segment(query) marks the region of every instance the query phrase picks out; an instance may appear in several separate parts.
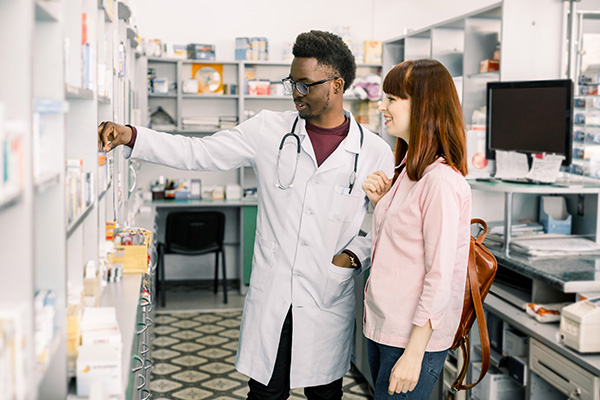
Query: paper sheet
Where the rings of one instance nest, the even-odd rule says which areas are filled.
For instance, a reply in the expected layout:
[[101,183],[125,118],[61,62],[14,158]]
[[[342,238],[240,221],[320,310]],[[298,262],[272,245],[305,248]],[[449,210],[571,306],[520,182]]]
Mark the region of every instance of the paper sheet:
[[533,180],[546,183],[552,183],[556,181],[560,168],[564,156],[558,155],[543,155],[542,157],[534,156],[531,169],[526,177]]
[[494,177],[500,179],[504,179],[525,178],[529,171],[529,166],[526,154],[509,151],[502,151],[496,150],[496,172]]

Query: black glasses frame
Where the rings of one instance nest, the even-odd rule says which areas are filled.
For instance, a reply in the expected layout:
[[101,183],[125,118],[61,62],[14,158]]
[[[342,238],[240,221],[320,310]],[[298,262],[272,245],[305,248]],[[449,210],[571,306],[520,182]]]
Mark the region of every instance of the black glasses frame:
[[298,82],[294,81],[290,76],[286,78],[282,79],[282,82],[286,91],[289,93],[293,93],[293,90],[296,89],[300,95],[306,96],[309,92],[309,87],[317,85],[333,80],[338,79],[338,77],[327,78],[316,82],[310,83]]

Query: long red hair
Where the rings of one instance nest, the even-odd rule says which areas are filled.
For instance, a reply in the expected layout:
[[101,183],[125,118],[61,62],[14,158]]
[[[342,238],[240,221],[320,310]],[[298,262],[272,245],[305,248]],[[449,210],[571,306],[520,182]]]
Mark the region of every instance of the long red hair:
[[[446,68],[438,60],[428,59],[404,61],[390,70],[383,81],[383,92],[404,99],[411,99],[411,107],[409,145],[399,137],[396,142],[395,154],[396,166],[406,157],[407,158],[405,167],[409,178],[414,181],[421,179],[426,168],[433,163],[440,157],[444,158],[445,162],[463,175],[467,175],[466,146],[465,133],[460,102],[452,77]],[[397,179],[397,172],[393,179]]]

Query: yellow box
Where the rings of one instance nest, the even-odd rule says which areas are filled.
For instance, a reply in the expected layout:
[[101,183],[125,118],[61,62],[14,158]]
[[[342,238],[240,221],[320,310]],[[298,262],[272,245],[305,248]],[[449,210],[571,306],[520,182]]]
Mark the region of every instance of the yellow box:
[[123,264],[123,273],[143,273],[147,272],[148,258],[148,249],[147,245],[134,245],[122,246],[115,246],[115,251],[113,257],[113,264]]

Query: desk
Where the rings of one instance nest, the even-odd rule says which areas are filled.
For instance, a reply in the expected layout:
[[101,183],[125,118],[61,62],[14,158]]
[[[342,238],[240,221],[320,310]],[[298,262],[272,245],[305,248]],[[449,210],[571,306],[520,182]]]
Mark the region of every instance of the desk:
[[[156,239],[158,239],[160,226],[159,213],[184,207],[186,208],[207,209],[219,209],[228,210],[235,209],[238,213],[240,222],[238,232],[239,243],[240,249],[238,257],[240,284],[239,290],[241,294],[245,294],[250,280],[251,267],[253,255],[253,249],[255,237],[258,199],[255,198],[246,200],[154,200],[144,202],[145,206],[151,207],[155,222]],[[226,222],[226,246],[228,239],[227,225],[231,225]]]

